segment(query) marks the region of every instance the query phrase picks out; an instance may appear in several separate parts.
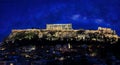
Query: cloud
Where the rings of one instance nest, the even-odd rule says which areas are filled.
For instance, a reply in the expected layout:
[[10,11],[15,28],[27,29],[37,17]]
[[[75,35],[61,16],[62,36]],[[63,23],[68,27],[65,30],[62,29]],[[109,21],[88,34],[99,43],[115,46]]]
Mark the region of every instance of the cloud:
[[76,14],[71,17],[73,21],[74,20],[79,20],[81,16],[79,15],[81,14]]

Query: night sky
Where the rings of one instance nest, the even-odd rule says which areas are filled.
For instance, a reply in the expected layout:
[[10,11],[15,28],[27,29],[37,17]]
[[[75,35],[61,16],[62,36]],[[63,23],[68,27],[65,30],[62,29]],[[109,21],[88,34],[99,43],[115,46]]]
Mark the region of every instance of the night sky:
[[109,27],[115,30],[116,30],[117,34],[119,34],[120,35],[120,0],[0,0],[0,41],[2,40],[9,35],[12,29],[37,28],[45,28],[47,23],[51,24],[54,23],[71,23],[73,24],[73,28],[76,29],[82,28],[85,29],[97,29],[99,26],[104,27]]

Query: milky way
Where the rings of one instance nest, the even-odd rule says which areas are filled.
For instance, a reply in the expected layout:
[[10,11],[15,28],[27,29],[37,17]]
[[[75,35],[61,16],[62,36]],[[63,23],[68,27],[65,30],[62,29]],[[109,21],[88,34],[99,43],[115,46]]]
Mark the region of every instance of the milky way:
[[31,28],[45,28],[46,24],[51,23],[71,23],[73,24],[73,28],[76,29],[82,28],[85,29],[98,29],[96,28],[100,26],[105,27],[109,27],[117,31],[117,35],[118,33],[120,35],[120,15],[120,1],[118,0],[82,0],[0,0],[0,40],[2,40],[7,36],[9,35],[12,29],[16,29]]

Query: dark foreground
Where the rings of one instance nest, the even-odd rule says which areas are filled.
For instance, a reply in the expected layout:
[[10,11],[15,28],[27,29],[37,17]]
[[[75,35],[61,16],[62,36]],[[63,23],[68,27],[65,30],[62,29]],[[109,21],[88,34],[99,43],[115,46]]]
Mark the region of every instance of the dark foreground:
[[28,42],[32,44],[26,44],[26,42],[18,42],[22,44],[20,45],[18,44],[17,43],[15,47],[14,44],[11,44],[11,46],[8,45],[5,50],[3,47],[2,47],[0,51],[0,65],[120,65],[120,46],[119,42],[113,44],[107,43],[109,42],[104,43],[96,42],[82,42],[84,41],[78,42],[49,42],[43,41],[45,42],[37,42],[37,44],[33,44],[33,42]]

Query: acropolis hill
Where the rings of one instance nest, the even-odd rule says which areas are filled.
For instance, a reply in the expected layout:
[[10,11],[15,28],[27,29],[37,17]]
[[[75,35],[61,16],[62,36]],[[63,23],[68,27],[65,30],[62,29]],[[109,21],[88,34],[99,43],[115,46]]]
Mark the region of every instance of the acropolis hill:
[[72,40],[77,41],[82,41],[80,40],[85,41],[91,41],[106,42],[110,42],[111,44],[117,42],[119,37],[116,33],[115,30],[110,29],[112,28],[106,28],[98,27],[98,29],[96,30],[89,30],[79,29],[75,30],[72,28],[72,24],[47,24],[46,27],[46,29],[13,29],[11,33],[5,41],[6,43],[10,42],[13,43],[17,40],[20,41],[25,39],[29,40],[38,39],[40,41],[44,40],[51,41],[58,41],[56,40],[61,41],[66,41],[64,40],[69,41],[74,41]]
[[[118,61],[120,58],[120,51],[119,53],[120,45],[120,39],[118,35],[116,34],[115,30],[110,29],[112,28],[106,28],[100,27],[99,26],[97,30],[92,30],[76,29],[76,30],[72,28],[72,24],[47,24],[46,27],[46,29],[14,29],[12,30],[10,35],[0,44],[0,65],[4,65],[1,63],[5,63],[6,64],[9,60],[9,63],[12,63],[15,65],[108,65],[113,64],[117,65],[120,64]],[[115,59],[119,59],[117,60],[115,62]],[[84,64],[85,62],[87,64]],[[93,62],[95,63],[90,63]],[[81,64],[82,62],[83,64]],[[8,64],[10,65],[12,64]],[[14,63],[13,62],[14,60]],[[17,64],[18,63],[20,64]],[[60,64],[61,63],[63,64]]]

